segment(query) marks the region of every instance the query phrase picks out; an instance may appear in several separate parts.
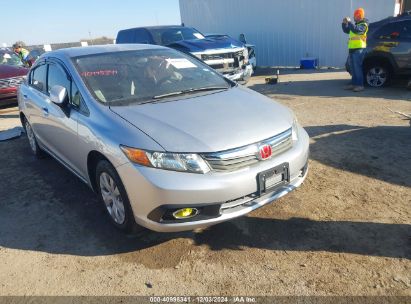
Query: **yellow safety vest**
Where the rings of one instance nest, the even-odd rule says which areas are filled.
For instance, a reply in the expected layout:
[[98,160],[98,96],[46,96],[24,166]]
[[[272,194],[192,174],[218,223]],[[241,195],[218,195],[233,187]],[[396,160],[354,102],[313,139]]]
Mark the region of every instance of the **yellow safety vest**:
[[20,49],[22,50],[18,53],[18,57],[19,56],[21,60],[26,60],[27,57],[29,53],[29,51],[23,48]]
[[366,44],[368,28],[367,24],[364,21],[363,23],[359,23],[359,24],[363,24],[366,26],[366,30],[364,34],[357,34],[350,31],[349,36],[348,45],[348,49],[357,49],[366,48],[367,44]]

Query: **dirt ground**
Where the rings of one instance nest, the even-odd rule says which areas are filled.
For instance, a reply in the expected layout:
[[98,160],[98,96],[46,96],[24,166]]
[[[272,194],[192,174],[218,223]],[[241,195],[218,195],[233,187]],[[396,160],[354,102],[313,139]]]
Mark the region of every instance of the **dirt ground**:
[[[264,76],[253,77],[248,86],[292,108],[311,137],[310,170],[306,182],[296,191],[244,217],[200,231],[166,234],[150,232],[137,236],[127,236],[115,230],[105,216],[95,196],[84,184],[51,158],[38,161],[31,154],[26,137],[0,142],[0,295],[308,295],[411,295],[411,124],[386,108],[411,114],[411,92],[399,85],[384,89],[367,89],[359,94],[342,90],[349,74],[339,71],[325,71],[309,73],[298,71],[283,71],[278,85],[264,85]],[[0,109],[0,131],[19,125],[17,108]]]

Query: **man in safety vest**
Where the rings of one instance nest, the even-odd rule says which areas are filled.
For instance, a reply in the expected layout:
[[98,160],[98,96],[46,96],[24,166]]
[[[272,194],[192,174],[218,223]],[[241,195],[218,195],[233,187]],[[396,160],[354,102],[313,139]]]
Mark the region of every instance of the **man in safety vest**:
[[29,51],[23,48],[21,44],[17,43],[16,42],[13,46],[14,53],[19,57],[23,64],[27,66],[31,66],[31,62],[29,60]]
[[354,18],[355,24],[351,21],[349,17],[344,18],[342,24],[342,28],[345,34],[349,34],[348,46],[349,52],[349,63],[351,71],[352,79],[352,83],[344,88],[352,91],[359,92],[364,90],[363,67],[363,61],[367,44],[368,21],[365,17],[364,9],[358,8],[354,13]]

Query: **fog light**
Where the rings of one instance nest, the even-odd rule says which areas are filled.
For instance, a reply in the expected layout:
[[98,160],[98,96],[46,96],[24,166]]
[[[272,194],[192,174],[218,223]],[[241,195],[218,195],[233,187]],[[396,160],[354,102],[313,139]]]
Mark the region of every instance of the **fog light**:
[[199,213],[198,209],[194,208],[182,208],[184,209],[180,209],[174,212],[173,213],[174,218],[179,219],[184,219],[191,218],[195,216]]

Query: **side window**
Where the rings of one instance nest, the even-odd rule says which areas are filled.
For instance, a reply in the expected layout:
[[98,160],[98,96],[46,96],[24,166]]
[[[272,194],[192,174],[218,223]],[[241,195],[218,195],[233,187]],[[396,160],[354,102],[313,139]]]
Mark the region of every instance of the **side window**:
[[48,78],[48,92],[50,93],[51,88],[55,85],[59,85],[65,87],[67,91],[69,101],[76,109],[81,109],[81,96],[80,92],[78,88],[74,82],[70,80],[66,72],[58,64],[52,63],[49,65]]
[[72,82],[71,89],[71,102],[75,107],[80,108],[81,100],[81,96],[79,91],[78,88],[74,82]]
[[68,95],[70,95],[70,81],[65,71],[60,67],[56,64],[53,63],[49,65],[48,80],[48,93],[50,93],[52,87],[56,85],[59,85],[65,87],[67,91]]
[[376,35],[375,33],[375,38],[380,39],[394,39],[392,40],[401,39],[409,39],[411,36],[411,21],[403,21],[401,22],[395,22],[384,25],[381,29],[377,30]]
[[46,82],[47,70],[47,66],[48,65],[44,64],[35,68],[31,73],[30,81],[30,85],[40,91],[45,92],[46,92]]
[[133,43],[134,41],[134,32],[131,30],[120,30],[118,34],[116,39],[116,43]]

